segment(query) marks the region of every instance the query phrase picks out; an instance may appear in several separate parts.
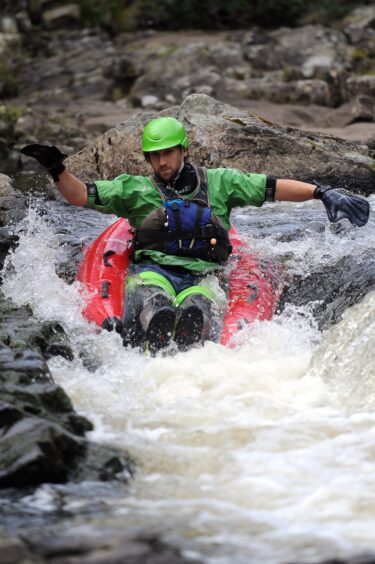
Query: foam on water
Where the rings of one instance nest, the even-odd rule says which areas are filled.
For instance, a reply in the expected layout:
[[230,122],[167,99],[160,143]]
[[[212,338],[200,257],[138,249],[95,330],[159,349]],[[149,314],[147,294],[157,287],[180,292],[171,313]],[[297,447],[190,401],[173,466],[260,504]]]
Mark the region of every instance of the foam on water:
[[375,404],[375,292],[371,292],[360,303],[346,311],[341,322],[325,333],[323,342],[315,354],[309,375],[322,377],[339,396],[347,409],[354,410],[362,409],[367,410],[374,410]]
[[60,322],[69,330],[85,323],[81,314],[83,302],[79,294],[78,284],[68,285],[58,277],[55,270],[58,258],[59,242],[47,220],[40,215],[38,208],[30,206],[26,219],[14,230],[19,237],[19,243],[15,252],[11,252],[7,257],[4,268],[5,272],[2,290],[6,297],[10,297],[19,306],[26,304],[30,305],[36,317],[43,320],[54,319]]
[[[288,561],[313,562],[323,558],[344,557],[375,549],[375,486],[374,415],[371,411],[374,394],[374,294],[347,312],[344,321],[321,336],[308,310],[289,306],[271,321],[258,323],[244,331],[241,346],[233,350],[213,343],[173,356],[151,358],[123,348],[118,335],[93,331],[80,316],[80,299],[77,285],[68,286],[54,273],[58,244],[51,227],[30,210],[27,230],[21,233],[19,246],[8,262],[4,293],[19,304],[30,303],[37,319],[58,319],[73,339],[76,355],[72,362],[57,356],[49,361],[54,379],[64,387],[78,409],[95,422],[92,439],[128,449],[138,461],[138,473],[127,496],[110,499],[107,506],[112,519],[120,519],[123,527],[139,523],[163,531],[165,538],[191,554],[203,555],[211,564],[224,564],[256,562],[277,563]],[[361,233],[349,239],[351,247],[359,252],[365,243]],[[80,354],[84,348],[95,361],[96,369],[86,368]],[[331,244],[318,251],[316,243],[305,237],[302,243],[323,256]],[[50,504],[51,500],[44,487],[37,501]],[[93,500],[83,492],[81,503],[89,505]],[[302,252],[298,242],[294,242],[293,253]],[[313,235],[322,242],[328,234]],[[77,503],[76,496],[66,503]]]
[[[260,252],[276,257],[282,258],[289,271],[298,274],[303,274],[319,265],[330,264],[355,252],[358,256],[361,252],[375,248],[375,196],[370,196],[368,200],[371,208],[370,219],[366,226],[359,228],[352,226],[348,220],[343,220],[337,223],[331,223],[326,220],[326,214],[321,202],[313,201],[299,203],[281,202],[264,206],[270,216],[267,220],[267,225],[263,225],[260,211],[253,208],[246,208],[246,213],[241,210],[237,212],[238,219],[245,218],[253,226],[247,236],[249,243],[254,245]],[[291,218],[287,223],[285,217]]]

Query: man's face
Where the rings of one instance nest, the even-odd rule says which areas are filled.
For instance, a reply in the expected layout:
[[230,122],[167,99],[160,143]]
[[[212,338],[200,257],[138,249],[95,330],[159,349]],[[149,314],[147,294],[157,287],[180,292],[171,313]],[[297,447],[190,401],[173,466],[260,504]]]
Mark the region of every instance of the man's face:
[[187,155],[187,151],[179,145],[174,147],[157,151],[153,151],[148,153],[151,165],[155,173],[162,179],[167,182],[173,179],[180,169],[185,155]]

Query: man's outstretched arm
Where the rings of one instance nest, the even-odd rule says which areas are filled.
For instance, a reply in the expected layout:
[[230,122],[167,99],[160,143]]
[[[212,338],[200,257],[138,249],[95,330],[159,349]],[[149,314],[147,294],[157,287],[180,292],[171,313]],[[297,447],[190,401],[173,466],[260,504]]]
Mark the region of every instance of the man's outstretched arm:
[[87,185],[71,173],[65,169],[58,177],[57,187],[62,196],[70,203],[77,206],[84,206],[87,202],[88,198],[87,193]]
[[358,226],[362,226],[366,224],[369,217],[370,207],[368,202],[365,198],[352,194],[346,190],[334,189],[334,187],[317,183],[313,184],[303,182],[289,179],[277,179],[275,185],[275,200],[300,202],[313,199],[317,199],[321,200],[326,210],[328,218],[331,222],[335,222],[346,217],[351,223]]
[[314,199],[314,194],[316,187],[316,185],[303,182],[295,180],[287,179],[277,179],[276,182],[275,196],[275,200],[300,202],[308,200]]

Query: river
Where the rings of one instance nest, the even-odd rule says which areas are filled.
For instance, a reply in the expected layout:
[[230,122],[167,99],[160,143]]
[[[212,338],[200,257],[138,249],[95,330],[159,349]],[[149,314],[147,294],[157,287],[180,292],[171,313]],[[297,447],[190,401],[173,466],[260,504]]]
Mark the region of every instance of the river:
[[375,198],[371,196],[372,216],[368,225],[358,230],[343,221],[341,226],[329,226],[320,202],[266,204],[261,210],[245,208],[232,215],[235,226],[257,251],[283,264],[287,291],[281,308],[272,321],[257,323],[243,331],[235,350],[213,343],[184,353],[150,358],[134,350],[124,350],[119,335],[97,331],[82,318],[78,285],[60,274],[73,269],[76,252],[115,219],[36,197],[23,224],[15,228],[20,234],[19,246],[9,258],[2,291],[19,305],[30,303],[36,320],[59,320],[68,334],[76,356],[73,362],[57,356],[48,362],[55,381],[63,386],[78,410],[96,424],[90,438],[128,450],[136,458],[138,471],[128,488],[99,483],[44,485],[31,494],[21,496],[14,506],[13,531],[22,530],[37,538],[42,524],[46,534],[82,541],[134,529],[155,531],[185,554],[211,564],[246,564],[315,563],[330,558],[343,558],[375,552],[375,309],[374,272]]

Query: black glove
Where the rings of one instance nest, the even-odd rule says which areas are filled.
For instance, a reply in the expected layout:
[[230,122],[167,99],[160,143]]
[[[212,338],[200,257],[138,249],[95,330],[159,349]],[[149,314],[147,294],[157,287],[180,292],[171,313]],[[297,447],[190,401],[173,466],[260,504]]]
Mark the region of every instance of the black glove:
[[321,185],[315,182],[314,182],[317,186],[314,192],[314,197],[321,200],[325,206],[328,218],[331,222],[335,222],[341,219],[345,218],[349,219],[351,223],[357,226],[362,226],[366,224],[369,218],[370,207],[368,201],[364,198],[350,193],[350,192],[341,189],[337,190],[328,185]]
[[41,165],[45,167],[52,176],[54,181],[57,182],[59,175],[66,169],[62,161],[68,156],[60,152],[60,151],[57,147],[37,144],[32,144],[24,147],[19,151],[23,154],[35,158]]

